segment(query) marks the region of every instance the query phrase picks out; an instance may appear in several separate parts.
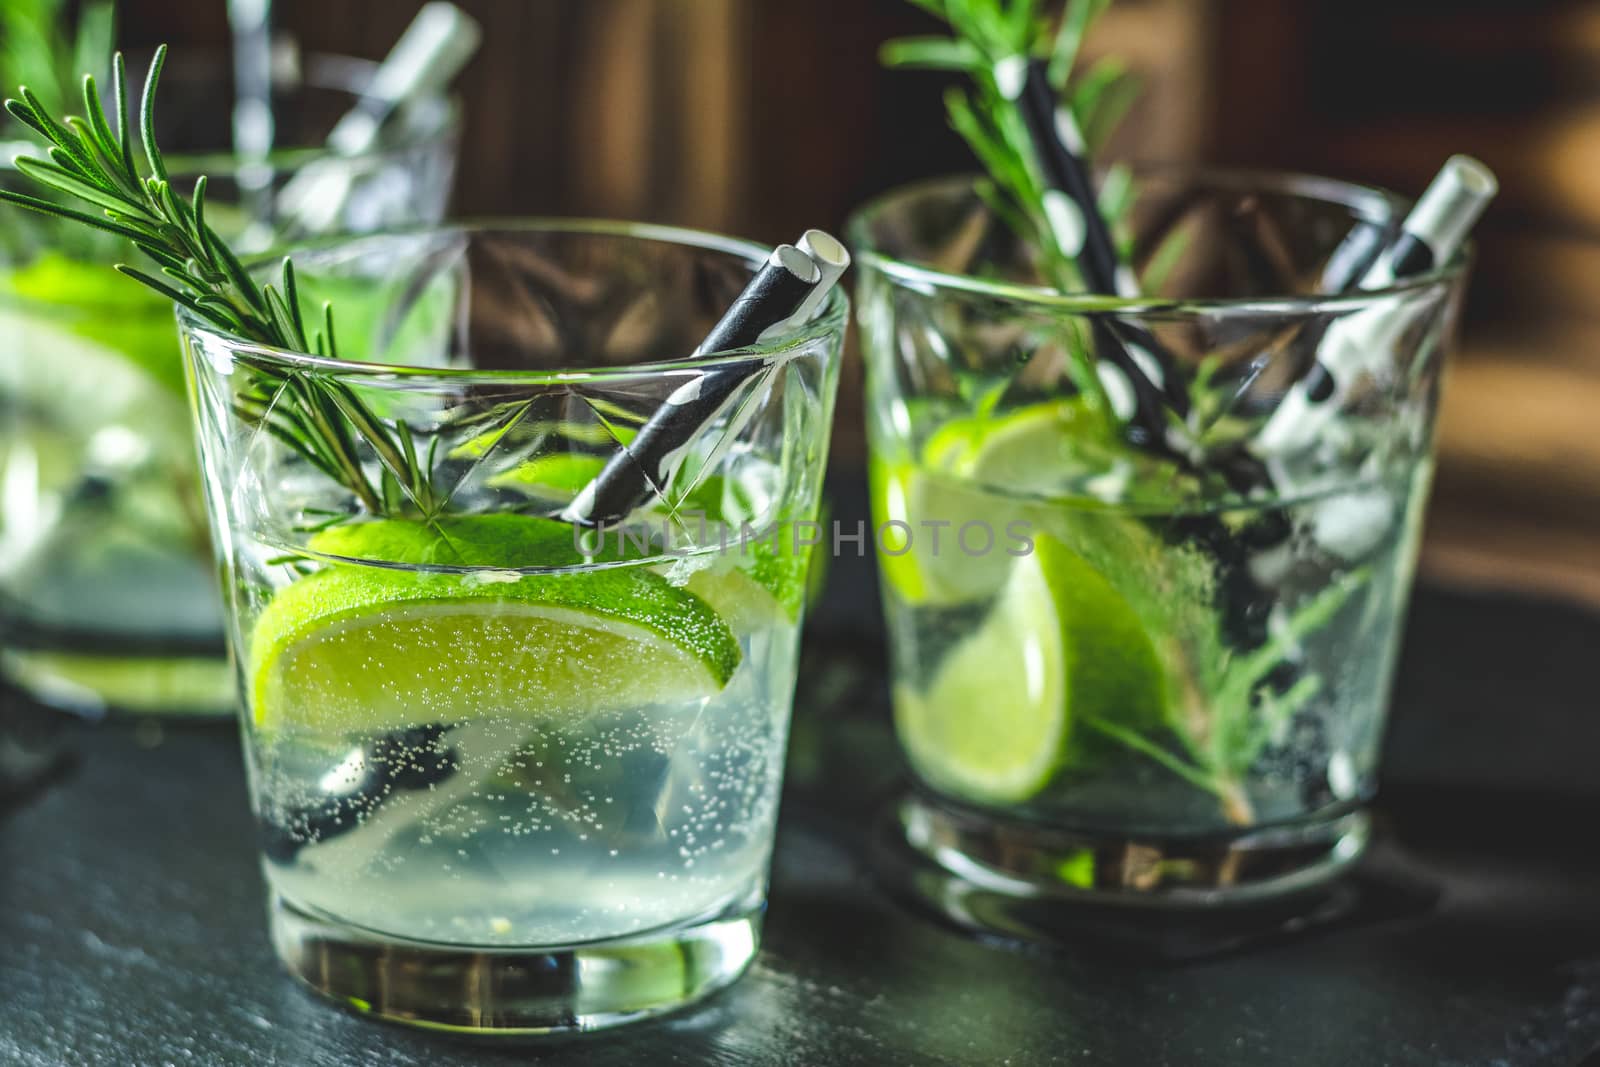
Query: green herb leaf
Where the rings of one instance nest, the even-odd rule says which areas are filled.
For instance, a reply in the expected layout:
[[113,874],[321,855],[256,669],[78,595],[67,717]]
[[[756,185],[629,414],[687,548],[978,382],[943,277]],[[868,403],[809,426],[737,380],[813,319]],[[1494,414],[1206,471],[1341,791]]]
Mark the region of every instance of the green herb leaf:
[[1052,84],[1060,91],[1066,87],[1072,70],[1077,62],[1082,43],[1089,28],[1109,5],[1110,0],[1074,0],[1068,6],[1051,49],[1050,75]]
[[968,43],[937,37],[902,38],[886,43],[879,52],[885,66],[896,67],[970,71],[979,69],[984,61],[982,55]]

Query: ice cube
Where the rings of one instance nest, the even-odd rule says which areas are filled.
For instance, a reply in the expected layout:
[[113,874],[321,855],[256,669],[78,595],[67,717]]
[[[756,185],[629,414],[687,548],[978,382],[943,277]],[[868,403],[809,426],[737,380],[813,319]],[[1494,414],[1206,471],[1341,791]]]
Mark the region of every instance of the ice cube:
[[1338,496],[1318,505],[1312,512],[1312,531],[1317,544],[1330,553],[1348,561],[1359,561],[1375,548],[1392,527],[1395,515],[1395,502],[1390,494],[1378,490]]

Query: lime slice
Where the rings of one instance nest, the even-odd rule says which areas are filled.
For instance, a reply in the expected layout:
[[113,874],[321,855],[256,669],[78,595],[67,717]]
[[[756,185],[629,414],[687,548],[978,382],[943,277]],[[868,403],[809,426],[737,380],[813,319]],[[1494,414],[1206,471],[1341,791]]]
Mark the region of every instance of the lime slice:
[[1103,435],[1102,424],[1076,398],[1033,404],[1001,416],[974,416],[948,420],[924,444],[924,463],[929,467],[963,479],[1014,492],[1058,492],[1073,468],[1076,445]]
[[[508,513],[442,516],[430,521],[391,519],[336,525],[314,535],[306,546],[312,553],[356,561],[380,561],[391,565],[489,567],[509,569],[579,566],[591,561],[579,543],[579,534],[572,525],[551,519]],[[626,540],[612,537],[595,546],[609,553],[604,562],[618,561],[617,549],[629,547]]]
[[[277,593],[258,620],[251,639],[248,668],[255,721],[263,729],[343,734],[388,731],[475,718],[520,718],[560,724],[615,708],[657,703],[680,704],[712,696],[726,686],[742,656],[733,631],[704,601],[653,572],[637,566],[516,575],[503,572],[444,574],[341,564],[301,580]],[[539,559],[571,558],[571,534],[566,524],[513,515],[461,516],[430,526],[393,520],[328,529],[312,540],[312,551],[397,564],[435,563],[448,556],[472,566],[547,565]]]
[[740,660],[739,646],[731,630],[703,601],[654,574],[634,569],[524,578],[511,585],[467,585],[452,577],[339,567],[297,582],[274,599],[254,630],[251,661],[255,722],[264,729],[305,729],[325,733],[381,732],[486,717],[555,721],[579,719],[610,709],[657,703],[680,704],[713,696],[726,684]]
[[[1114,460],[1096,452],[1104,431],[1101,420],[1077,398],[1042,402],[1001,415],[972,415],[947,420],[924,442],[920,462],[892,464],[876,459],[869,473],[878,524],[895,520],[911,526],[912,539],[908,550],[903,530],[884,530],[879,558],[885,579],[905,603],[944,606],[981,600],[993,596],[1005,582],[1011,558],[1005,549],[1020,549],[1020,541],[1008,530],[1017,522],[1016,534],[1026,538],[1039,528],[1054,529],[1053,516],[1063,508],[1048,501],[1093,470],[1114,470]],[[957,537],[968,523],[982,524],[973,540],[981,547],[991,535],[994,543],[987,552],[965,551]],[[936,550],[928,521],[943,523]]]
[[948,420],[924,443],[923,465],[1007,494],[1046,499],[1089,499],[1118,504],[1137,499],[1159,505],[1172,503],[1175,493],[1193,480],[1171,460],[1144,450],[1131,448],[1121,439],[1120,431],[1078,396],[1038,403],[999,415],[977,415]]
[[1163,675],[1160,660],[1133,610],[1102,576],[1054,538],[1038,536],[1033,553],[1016,561],[996,605],[980,627],[950,650],[924,692],[902,684],[895,691],[895,723],[913,766],[932,784],[979,803],[1016,803],[1036,796],[1072,764],[1089,737],[1086,721],[1097,718],[1122,724],[1159,724],[1163,715]]
[[[948,606],[991,598],[1004,585],[1013,561],[1006,548],[1016,548],[1018,543],[1008,539],[1007,528],[1011,522],[1027,522],[1029,505],[982,490],[963,481],[905,464],[894,464],[875,457],[869,462],[869,480],[878,535],[878,561],[883,578],[903,602],[914,605]],[[971,523],[980,524],[980,532],[973,537],[970,551],[962,547],[962,528]],[[935,532],[925,523],[941,523]],[[1032,526],[1015,528],[1023,533]]]
[[690,575],[684,587],[707,604],[738,633],[752,633],[780,622],[787,617],[783,605],[764,587],[752,579],[747,572],[720,563]]
[[750,632],[763,627],[795,623],[807,601],[807,567],[815,546],[805,547],[797,554],[784,542],[775,550],[770,541],[752,541],[741,554],[737,548],[732,548],[709,567],[695,572],[685,583],[685,588],[705,601],[738,632]]
[[749,625],[771,625],[778,617],[794,622],[807,602],[808,576],[816,560],[815,545],[796,544],[801,529],[786,520],[774,524],[763,516],[771,514],[773,502],[752,479],[744,481],[712,474],[679,496],[670,513],[690,536],[709,545],[716,541],[719,524],[722,538],[716,563],[691,575],[686,586],[711,604],[741,632]]
[[[882,532],[879,558],[884,577],[904,602],[917,605],[949,605],[991,598],[1006,581],[1012,560],[1003,547],[1015,543],[1005,536],[1008,524],[1021,521],[1029,531],[1036,506],[994,490],[1036,489],[1041,476],[1059,472],[1063,445],[1080,408],[1074,401],[1040,404],[1003,416],[972,416],[948,420],[925,442],[921,464],[874,462],[869,472],[877,523],[897,521],[911,527],[909,546],[902,530],[891,528]],[[966,552],[958,539],[962,526],[981,523],[994,543],[985,553]],[[942,522],[937,547],[925,522]]]

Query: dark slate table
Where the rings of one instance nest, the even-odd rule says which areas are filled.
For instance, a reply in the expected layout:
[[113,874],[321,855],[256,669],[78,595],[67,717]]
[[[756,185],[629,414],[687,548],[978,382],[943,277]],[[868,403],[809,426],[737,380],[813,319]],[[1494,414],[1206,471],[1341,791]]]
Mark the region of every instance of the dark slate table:
[[533,1045],[466,1043],[365,1021],[325,1005],[278,974],[264,935],[264,907],[234,730],[229,725],[112,725],[69,732],[70,763],[53,781],[0,813],[0,1063],[13,1067],[197,1067],[512,1064],[1030,1065],[1504,1065],[1598,1067],[1600,1060],[1600,721],[1590,670],[1600,645],[1600,616],[1561,604],[1423,588],[1413,610],[1386,764],[1382,841],[1358,880],[1354,910],[1334,924],[1168,958],[1094,939],[1053,951],[974,939],[907,907],[880,876],[869,829],[901,775],[889,733],[869,569],[846,559],[807,641],[765,946],[740,984],[685,1015],[616,1032]]

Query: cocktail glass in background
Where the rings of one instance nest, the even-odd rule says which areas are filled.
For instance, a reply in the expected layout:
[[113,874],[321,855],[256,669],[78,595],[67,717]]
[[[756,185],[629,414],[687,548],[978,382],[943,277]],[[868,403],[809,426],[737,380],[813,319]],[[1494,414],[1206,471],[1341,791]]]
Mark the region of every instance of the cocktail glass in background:
[[[146,266],[126,244],[77,225],[14,210],[0,246],[0,460],[0,658],[7,676],[42,701],[88,710],[231,714],[232,685],[223,654],[222,619],[184,390],[181,356],[170,303],[110,270],[118,260]],[[338,118],[355,106],[376,65],[353,59],[310,56],[301,78],[282,80],[274,106],[280,149],[252,163],[228,154],[231,114],[225,64],[169,64],[160,120],[162,143],[188,153],[167,157],[175,186],[187,194],[198,174],[208,174],[208,222],[240,247],[260,249],[297,232],[357,231],[441,219],[451,187],[458,127],[456,106],[443,96],[419,101],[397,116],[373,151],[342,159],[320,146]],[[322,200],[336,196],[339,210],[285,216],[277,192],[307,173],[321,176]],[[0,181],[31,195],[37,192],[13,172],[0,170]]]
[[[608,223],[536,222],[346,238],[293,252],[306,314],[333,297],[341,361],[261,348],[226,336],[180,312],[241,692],[249,777],[263,840],[274,946],[291,974],[348,1006],[412,1024],[482,1032],[586,1030],[671,1009],[734,980],[757,948],[796,671],[807,552],[801,534],[818,507],[847,304],[837,293],[808,328],[737,354],[689,355],[766,256],[757,246],[678,230]],[[684,447],[674,478],[620,529],[581,529],[555,518],[664,403],[711,372],[741,371],[740,393]],[[310,424],[343,413],[347,449]]]
[[[1466,266],[1462,260],[1384,290],[1322,296],[1317,287],[1331,259],[1395,233],[1405,204],[1379,191],[1304,177],[1150,170],[1139,174],[1125,240],[1148,299],[1063,296],[1041,286],[1029,255],[966,180],[934,182],[887,195],[860,212],[849,231],[860,261],[859,316],[868,368],[871,471],[893,671],[895,722],[916,786],[898,810],[898,827],[940,908],[966,922],[1028,932],[1043,900],[1204,905],[1269,899],[1315,886],[1351,864],[1366,844],[1382,732],[1428,486],[1440,371]],[[1286,393],[1315,381],[1319,338],[1384,337],[1339,371],[1348,387],[1322,409],[1312,448],[1266,448],[1267,426]],[[1114,346],[1170,399],[1140,397],[1131,377],[1104,360]]]

